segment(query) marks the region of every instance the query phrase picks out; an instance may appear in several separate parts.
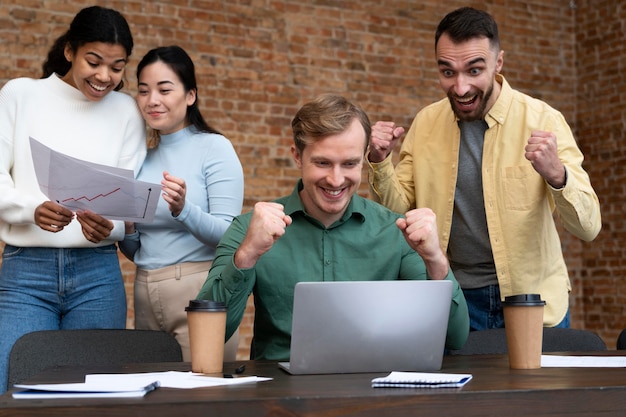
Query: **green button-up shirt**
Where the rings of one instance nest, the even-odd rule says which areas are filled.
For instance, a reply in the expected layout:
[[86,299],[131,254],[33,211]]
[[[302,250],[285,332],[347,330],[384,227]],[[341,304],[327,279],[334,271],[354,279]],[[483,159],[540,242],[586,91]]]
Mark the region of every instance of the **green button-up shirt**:
[[[298,193],[302,186],[301,180],[290,195],[275,201],[285,206],[285,212],[294,219],[283,236],[277,240],[271,249],[261,257],[253,268],[243,270],[236,268],[233,261],[235,252],[244,238],[249,225],[252,212],[236,217],[217,247],[215,260],[198,298],[224,301],[228,304],[227,325],[227,339],[234,332],[242,320],[249,294],[254,293],[255,312],[254,329],[251,357],[255,359],[289,360],[294,290],[296,283],[303,281],[364,281],[405,279],[424,280],[429,278],[423,260],[406,242],[395,222],[399,215],[374,202],[355,195],[342,218],[328,228],[306,214]],[[464,345],[469,329],[469,321],[466,303],[459,285],[450,270],[446,278],[454,283],[446,343],[446,348],[457,349]]]

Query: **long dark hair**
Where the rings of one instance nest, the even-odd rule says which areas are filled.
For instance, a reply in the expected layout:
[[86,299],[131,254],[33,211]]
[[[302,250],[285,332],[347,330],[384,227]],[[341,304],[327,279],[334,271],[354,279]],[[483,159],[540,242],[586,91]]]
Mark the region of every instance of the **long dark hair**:
[[[131,32],[127,22],[123,16],[115,10],[96,6],[81,9],[71,23],[68,31],[57,39],[49,51],[47,58],[42,67],[43,71],[42,78],[48,78],[53,72],[63,77],[70,69],[72,64],[65,59],[64,49],[68,44],[74,53],[78,48],[87,43],[94,42],[102,42],[115,45],[120,44],[125,50],[128,58],[131,54],[134,45]],[[119,90],[124,86],[123,79],[114,90]]]
[[[151,50],[142,58],[137,67],[137,79],[139,79],[142,70],[147,66],[156,62],[160,61],[167,65],[178,77],[181,81],[186,92],[194,90],[196,94],[196,99],[193,104],[187,106],[186,115],[187,122],[195,128],[199,132],[222,134],[213,128],[206,122],[201,113],[198,106],[198,91],[195,73],[195,67],[192,60],[183,48],[176,45],[170,46],[158,47]],[[149,138],[149,147],[155,147],[158,143],[158,137]]]

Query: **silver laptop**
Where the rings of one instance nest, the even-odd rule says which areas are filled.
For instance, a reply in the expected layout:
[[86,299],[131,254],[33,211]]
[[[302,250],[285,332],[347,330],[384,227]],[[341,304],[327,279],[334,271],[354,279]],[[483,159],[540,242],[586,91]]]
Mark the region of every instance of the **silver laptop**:
[[312,374],[439,370],[442,364],[452,293],[452,281],[419,281],[386,281],[301,282],[295,285],[290,362],[280,362],[279,366],[291,374]]

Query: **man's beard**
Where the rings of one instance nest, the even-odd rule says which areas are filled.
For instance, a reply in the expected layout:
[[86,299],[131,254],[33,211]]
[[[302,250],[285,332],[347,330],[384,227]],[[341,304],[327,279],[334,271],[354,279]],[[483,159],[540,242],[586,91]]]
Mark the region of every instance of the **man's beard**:
[[470,122],[479,120],[483,120],[486,113],[486,107],[489,100],[493,93],[493,82],[485,93],[480,92],[475,99],[480,101],[480,105],[474,112],[470,113],[461,112],[457,108],[458,104],[450,91],[447,95],[449,100],[453,111],[459,120],[466,122]]

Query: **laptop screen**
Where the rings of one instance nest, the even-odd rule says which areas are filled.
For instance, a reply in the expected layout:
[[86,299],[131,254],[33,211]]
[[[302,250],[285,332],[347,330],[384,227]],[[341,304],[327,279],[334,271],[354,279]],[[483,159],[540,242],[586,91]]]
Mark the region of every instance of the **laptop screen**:
[[304,282],[298,283],[295,288],[289,372],[296,374],[409,371],[425,371],[440,370],[442,361],[452,294],[452,283],[448,281],[430,281],[374,281]]

